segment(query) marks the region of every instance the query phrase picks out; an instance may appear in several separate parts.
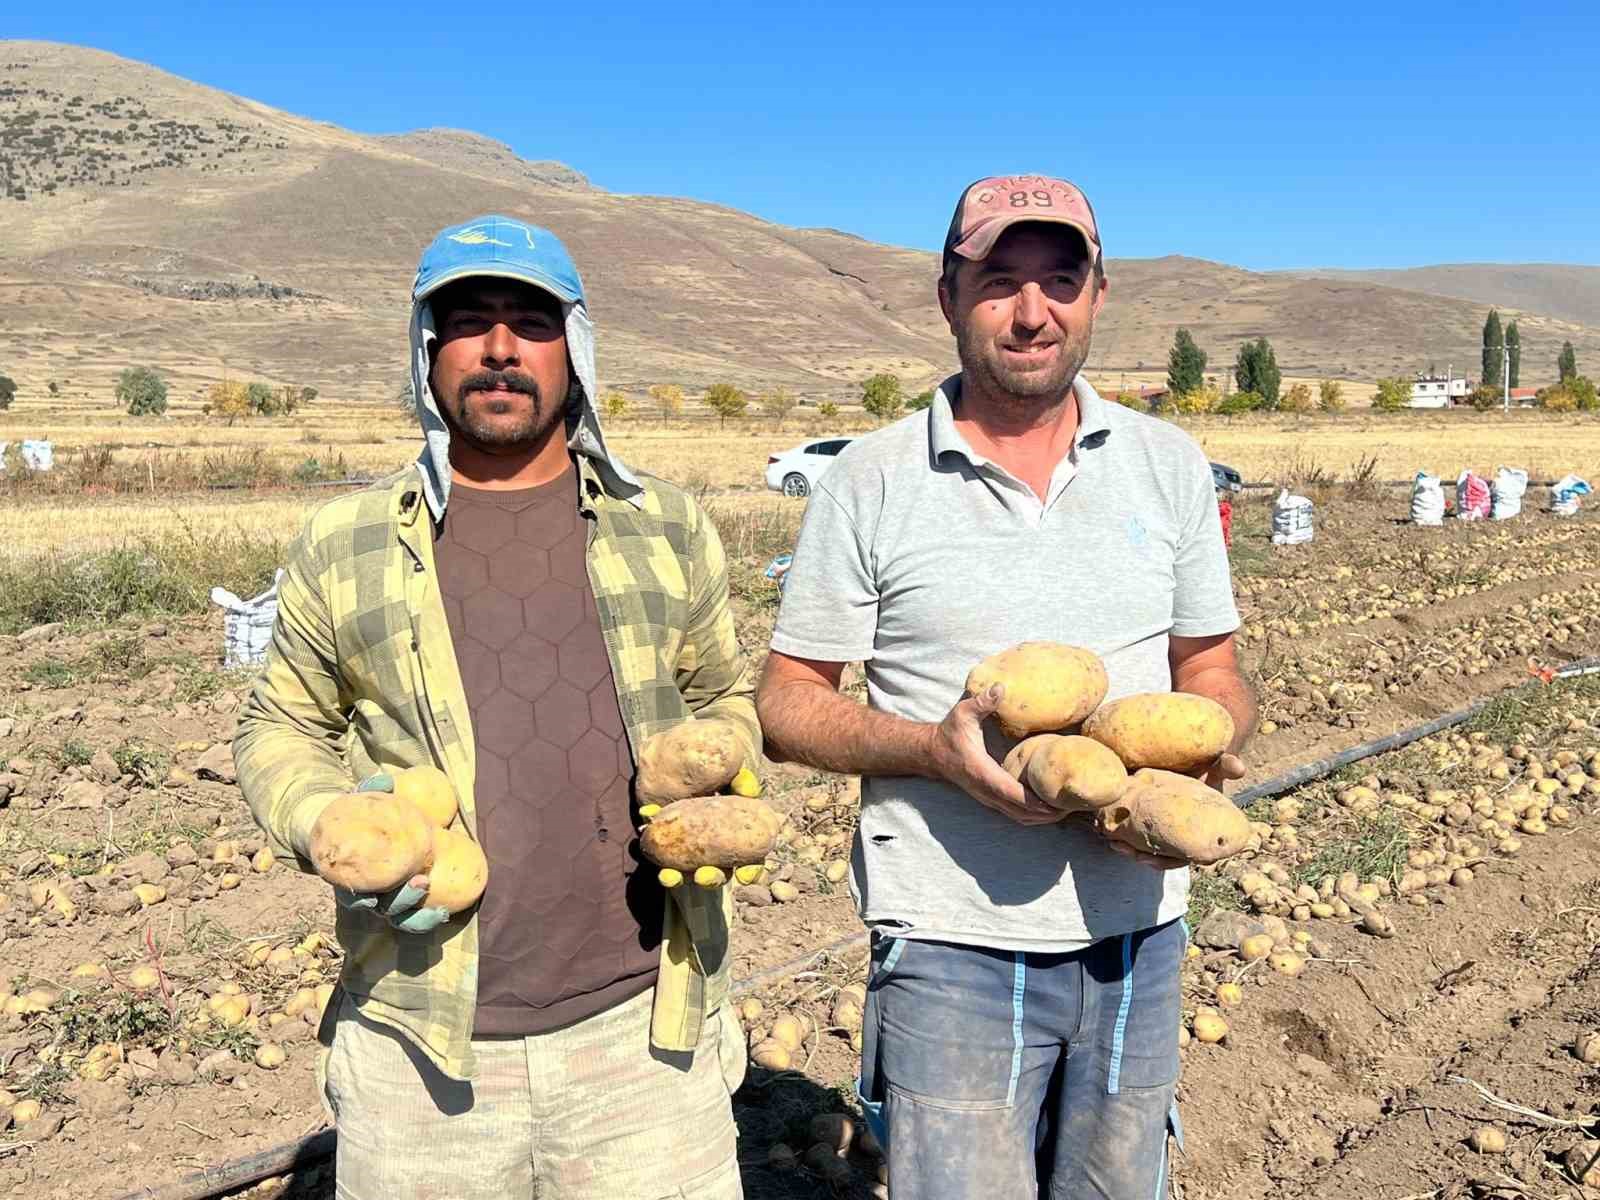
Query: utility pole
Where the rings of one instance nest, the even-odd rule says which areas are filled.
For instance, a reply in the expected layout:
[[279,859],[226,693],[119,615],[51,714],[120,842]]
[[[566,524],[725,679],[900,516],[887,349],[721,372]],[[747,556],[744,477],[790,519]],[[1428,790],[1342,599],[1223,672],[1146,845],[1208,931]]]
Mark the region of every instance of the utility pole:
[[1508,345],[1502,345],[1502,352],[1503,361],[1502,368],[1504,396],[1503,412],[1509,414],[1509,394],[1510,390],[1509,377],[1509,349]]

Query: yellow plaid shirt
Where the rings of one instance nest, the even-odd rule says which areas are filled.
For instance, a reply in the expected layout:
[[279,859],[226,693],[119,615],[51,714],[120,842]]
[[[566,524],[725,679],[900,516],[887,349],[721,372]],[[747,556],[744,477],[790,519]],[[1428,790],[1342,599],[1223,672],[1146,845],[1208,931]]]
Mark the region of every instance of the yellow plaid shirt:
[[[461,820],[475,837],[475,739],[435,574],[432,527],[416,471],[411,469],[320,507],[291,548],[280,586],[278,616],[266,662],[242,711],[234,745],[240,788],[275,850],[309,872],[309,832],[328,801],[371,773],[433,762],[447,772],[461,798]],[[749,677],[728,604],[726,563],[717,530],[692,499],[674,487],[646,476],[635,501],[609,494],[589,460],[579,455],[579,507],[589,523],[588,568],[630,745],[687,718],[729,719],[745,735],[750,766],[759,760],[760,738]],[[449,1076],[464,1080],[476,1073],[471,1038],[477,993],[478,935],[475,909],[426,934],[399,933],[380,917],[338,909],[337,934],[346,955],[340,983],[367,1016],[404,1032]],[[684,887],[670,893],[655,995],[651,1040],[662,1050],[693,1051],[704,1020],[727,996],[729,890]]]

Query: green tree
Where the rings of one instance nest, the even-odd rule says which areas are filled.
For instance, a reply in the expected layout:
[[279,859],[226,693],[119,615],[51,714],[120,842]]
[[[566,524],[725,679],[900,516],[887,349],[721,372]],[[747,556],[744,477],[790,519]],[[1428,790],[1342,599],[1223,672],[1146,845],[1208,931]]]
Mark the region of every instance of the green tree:
[[1565,341],[1558,357],[1558,380],[1564,383],[1578,374],[1574,347],[1570,341]]
[[124,369],[119,375],[115,391],[116,402],[131,415],[160,415],[166,411],[168,390],[166,384],[156,372],[147,366],[131,366]]
[[299,389],[299,400],[301,404],[308,405],[316,399],[319,393],[317,388],[309,386],[305,386]]
[[278,398],[272,387],[264,382],[250,382],[246,388],[246,404],[250,413],[269,417],[279,415]]
[[1234,378],[1240,392],[1254,392],[1261,400],[1260,407],[1269,411],[1277,408],[1280,400],[1281,376],[1272,347],[1264,336],[1253,342],[1246,342],[1240,349],[1236,358]]
[[1173,347],[1169,353],[1167,380],[1168,393],[1176,397],[1203,387],[1207,356],[1196,344],[1187,328],[1181,328],[1176,331]]
[[911,411],[922,411],[930,408],[935,395],[934,390],[928,389],[921,392],[907,402],[906,408]]
[[1503,367],[1503,355],[1505,340],[1499,315],[1497,310],[1492,309],[1485,323],[1482,336],[1482,382],[1495,387],[1502,387],[1504,382]]
[[1596,385],[1587,376],[1575,375],[1565,383],[1567,390],[1571,392],[1577,404],[1577,408],[1583,412],[1600,410],[1600,396],[1597,392]]
[[59,396],[59,386],[56,381],[50,380],[47,384],[47,389],[50,396],[55,397]]
[[1372,398],[1372,408],[1381,412],[1394,412],[1407,408],[1411,395],[1411,384],[1406,380],[1394,378],[1385,378],[1378,381],[1377,389]]
[[1319,406],[1323,412],[1333,413],[1344,410],[1345,402],[1343,395],[1342,386],[1337,380],[1321,380],[1319,384]]
[[818,415],[827,420],[831,420],[837,417],[840,411],[838,404],[830,400],[824,401],[818,405]]
[[626,394],[616,389],[611,389],[604,393],[601,399],[601,409],[606,419],[617,419],[626,415],[629,409],[629,401]]
[[899,377],[889,373],[879,373],[866,380],[863,386],[862,408],[867,412],[882,421],[893,420],[899,416],[904,406],[904,398]]
[[1512,320],[1506,327],[1504,335],[1504,343],[1506,351],[1507,385],[1512,388],[1519,387],[1520,369],[1520,335],[1516,321]]
[[744,412],[748,404],[748,396],[742,391],[729,383],[718,383],[710,386],[706,393],[705,402],[720,418],[720,428],[725,428],[726,420],[731,416],[738,416]]
[[760,402],[764,412],[773,419],[775,428],[780,427],[783,421],[796,406],[798,402],[794,394],[787,389],[780,386],[763,395]]
[[0,375],[0,410],[5,410],[10,408],[14,400],[16,392],[16,385],[13,379],[4,375]]

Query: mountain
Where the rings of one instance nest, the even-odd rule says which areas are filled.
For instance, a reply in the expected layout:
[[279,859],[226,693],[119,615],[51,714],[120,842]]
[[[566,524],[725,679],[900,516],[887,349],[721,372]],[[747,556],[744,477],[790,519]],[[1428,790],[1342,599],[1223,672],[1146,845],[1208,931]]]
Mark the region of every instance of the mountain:
[[1474,301],[1484,307],[1495,306],[1543,314],[1582,325],[1600,326],[1600,266],[1559,264],[1450,264],[1415,268],[1354,270],[1323,269],[1289,272],[1298,276],[1374,283],[1433,295]]
[[[755,390],[786,385],[807,400],[854,398],[864,377],[887,369],[918,389],[953,368],[953,343],[935,302],[937,255],[872,243],[838,230],[788,228],[709,202],[605,192],[566,164],[523,160],[507,146],[474,133],[442,129],[373,137],[291,114],[97,50],[40,42],[0,41],[0,299],[0,371],[14,377],[27,404],[53,379],[68,399],[107,400],[111,380],[129,362],[148,362],[172,378],[175,405],[195,405],[209,382],[226,377],[309,384],[340,402],[389,401],[405,376],[407,293],[419,251],[439,228],[481,212],[504,211],[552,228],[568,243],[584,274],[598,331],[602,384],[636,392],[656,382],[678,382],[692,392],[721,379]],[[1091,375],[1162,371],[1175,327],[1186,325],[1220,368],[1244,338],[1269,335],[1285,373],[1369,379],[1429,365],[1476,363],[1485,303],[1362,279],[1266,274],[1176,257],[1107,262],[1113,289],[1090,356]],[[1568,338],[1584,363],[1600,360],[1600,322],[1533,307],[1519,314],[1526,365],[1542,364]]]

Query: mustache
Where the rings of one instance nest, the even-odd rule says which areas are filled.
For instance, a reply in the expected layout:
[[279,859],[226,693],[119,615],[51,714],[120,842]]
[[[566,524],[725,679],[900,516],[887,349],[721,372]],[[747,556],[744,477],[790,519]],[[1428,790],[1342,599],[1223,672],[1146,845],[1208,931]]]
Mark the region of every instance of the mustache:
[[531,396],[537,399],[541,398],[541,390],[538,383],[532,376],[513,370],[498,371],[485,369],[473,373],[462,379],[457,396],[463,396],[472,391],[488,391],[502,387],[510,391]]

